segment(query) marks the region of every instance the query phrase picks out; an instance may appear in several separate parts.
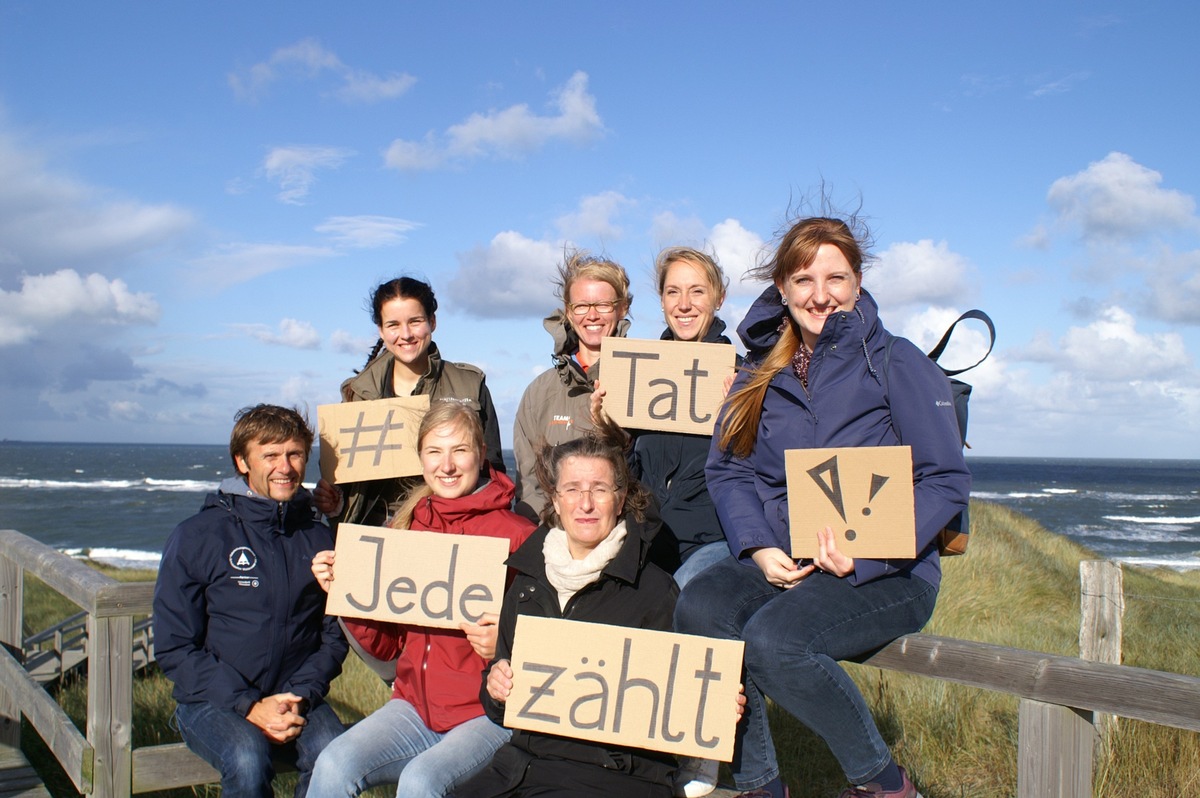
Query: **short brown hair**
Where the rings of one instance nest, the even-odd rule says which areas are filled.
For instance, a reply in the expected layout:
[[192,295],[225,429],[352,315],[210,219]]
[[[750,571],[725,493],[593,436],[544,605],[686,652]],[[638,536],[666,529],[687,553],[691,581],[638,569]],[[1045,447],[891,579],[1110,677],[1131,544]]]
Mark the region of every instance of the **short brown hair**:
[[269,444],[298,440],[303,442],[307,454],[311,451],[314,435],[305,416],[297,409],[265,404],[242,408],[235,416],[235,423],[230,440],[230,455],[236,469],[238,457],[245,458],[251,443]]

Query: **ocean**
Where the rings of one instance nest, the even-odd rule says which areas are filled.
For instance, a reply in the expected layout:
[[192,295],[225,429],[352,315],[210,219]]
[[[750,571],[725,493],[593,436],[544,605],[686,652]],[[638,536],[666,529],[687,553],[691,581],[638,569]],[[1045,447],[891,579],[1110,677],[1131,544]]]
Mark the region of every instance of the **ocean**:
[[[123,567],[156,567],[164,541],[175,524],[199,510],[205,494],[235,472],[225,446],[39,443],[0,441],[0,528],[15,529],[52,547]],[[1009,506],[1095,551],[1098,555],[1131,564],[1186,569],[1200,569],[1200,461],[1021,458],[967,458],[974,477],[973,497]],[[305,482],[310,488],[318,477],[315,452]]]

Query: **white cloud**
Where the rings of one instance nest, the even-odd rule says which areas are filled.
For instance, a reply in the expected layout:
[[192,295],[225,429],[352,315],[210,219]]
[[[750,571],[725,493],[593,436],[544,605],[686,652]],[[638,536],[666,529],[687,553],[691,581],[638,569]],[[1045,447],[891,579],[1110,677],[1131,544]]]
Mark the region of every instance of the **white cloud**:
[[1086,80],[1091,76],[1089,71],[1078,71],[1057,79],[1041,82],[1031,91],[1030,96],[1035,97],[1041,97],[1069,92],[1079,83]]
[[951,250],[945,241],[935,243],[928,238],[915,243],[901,242],[892,245],[879,254],[878,262],[865,272],[864,285],[877,300],[880,306],[890,310],[905,305],[961,305],[970,293],[967,278],[969,267],[965,258]]
[[280,191],[277,197],[280,201],[290,204],[302,204],[316,180],[316,169],[336,169],[355,153],[351,150],[333,147],[306,147],[294,146],[273,148],[264,159],[262,170],[268,179],[279,184]]
[[745,272],[756,265],[763,254],[765,243],[759,235],[743,227],[739,221],[734,219],[726,219],[713,227],[709,237],[714,249],[718,262],[730,281],[729,293],[734,296],[757,297],[764,287],[761,282],[745,278]]
[[82,269],[126,263],[176,241],[194,224],[190,213],[169,204],[152,205],[116,198],[101,190],[49,170],[42,155],[24,148],[14,139],[0,130],[0,277],[49,272],[64,268]]
[[595,98],[587,91],[588,75],[577,71],[564,86],[551,94],[552,114],[538,115],[525,104],[514,105],[501,110],[473,114],[464,121],[449,127],[441,137],[429,133],[420,141],[397,139],[390,145],[385,156],[385,165],[404,171],[430,170],[479,158],[492,156],[513,158],[538,149],[553,140],[565,140],[580,144],[593,140],[603,133],[603,124],[596,110]]
[[378,339],[374,337],[360,337],[340,329],[334,331],[330,338],[331,349],[336,352],[346,354],[362,354],[364,358]]
[[314,261],[335,257],[339,254],[333,248],[298,245],[246,243],[234,243],[221,246],[217,252],[194,259],[188,273],[189,278],[198,285],[219,290],[248,281],[269,273],[290,268]]
[[279,323],[276,331],[263,324],[236,324],[231,326],[264,343],[304,350],[314,350],[320,347],[320,335],[311,323],[290,318],[284,318]]
[[1165,247],[1156,262],[1144,271],[1150,290],[1150,296],[1146,310],[1166,320],[1196,325],[1200,323],[1200,249],[1176,255]]
[[622,211],[635,205],[634,201],[615,191],[609,191],[583,198],[577,211],[559,217],[555,222],[564,237],[569,239],[591,237],[602,240],[615,240],[622,236],[622,229],[614,220]]
[[1145,334],[1138,331],[1135,318],[1127,311],[1117,306],[1110,306],[1101,310],[1100,317],[1085,326],[1072,327],[1055,343],[1045,336],[1037,337],[1019,353],[1026,360],[1047,363],[1057,369],[1091,381],[1105,383],[1152,382],[1158,380],[1174,380],[1183,371],[1194,368],[1182,336],[1176,333]]
[[477,247],[458,256],[460,268],[448,287],[453,307],[484,318],[520,318],[545,315],[555,307],[553,283],[556,264],[562,258],[563,244],[532,240],[514,231],[505,231],[496,235],[486,247]]
[[371,103],[399,97],[416,83],[416,78],[406,73],[392,73],[382,76],[346,65],[335,53],[324,48],[316,39],[308,38],[287,47],[276,50],[267,61],[255,64],[247,69],[227,75],[229,84],[240,100],[257,101],[275,81],[288,76],[295,76],[304,79],[315,79],[324,73],[330,73],[341,80],[341,84],[333,89],[332,94],[342,101],[353,103]]
[[423,226],[419,223],[399,218],[375,215],[362,215],[358,216],[339,216],[331,217],[315,227],[315,231],[330,235],[337,244],[353,248],[374,248],[398,245],[406,240],[406,233]]
[[1084,170],[1076,174],[1056,180],[1049,189],[1047,200],[1062,225],[1080,228],[1085,240],[1101,243],[1181,229],[1196,229],[1195,200],[1180,191],[1161,189],[1162,175],[1135,162],[1127,154],[1112,152],[1101,161],[1092,163]]
[[49,275],[26,275],[21,278],[21,291],[8,292],[0,289],[0,346],[9,346],[28,342],[35,337],[74,338],[94,324],[119,325],[138,323],[154,323],[159,318],[160,308],[150,293],[132,293],[121,279],[110,280],[99,274],[80,275],[73,270],[65,269]]

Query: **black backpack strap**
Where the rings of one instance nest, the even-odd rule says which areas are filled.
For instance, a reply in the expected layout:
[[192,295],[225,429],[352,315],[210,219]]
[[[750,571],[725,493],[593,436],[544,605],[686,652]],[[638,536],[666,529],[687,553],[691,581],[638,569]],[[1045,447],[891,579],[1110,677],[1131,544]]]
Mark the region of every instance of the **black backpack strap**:
[[978,320],[984,323],[988,329],[990,338],[987,352],[975,363],[970,366],[955,370],[946,369],[939,364],[939,368],[948,376],[960,374],[974,368],[982,363],[990,355],[995,343],[996,334],[994,324],[988,315],[981,310],[973,309],[965,312],[948,328],[938,343],[928,354],[929,359],[937,362],[949,342],[953,332],[958,323],[970,319]]

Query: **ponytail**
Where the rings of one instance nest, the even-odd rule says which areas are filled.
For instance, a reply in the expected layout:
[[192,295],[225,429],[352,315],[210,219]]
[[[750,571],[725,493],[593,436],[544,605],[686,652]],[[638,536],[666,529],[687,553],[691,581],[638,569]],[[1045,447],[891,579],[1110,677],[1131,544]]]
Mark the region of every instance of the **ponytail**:
[[745,385],[726,399],[718,445],[721,451],[730,452],[737,458],[747,458],[755,447],[768,385],[782,369],[788,366],[800,345],[800,341],[794,322],[788,319],[777,342],[769,351],[762,363],[751,369],[746,369],[751,376]]

